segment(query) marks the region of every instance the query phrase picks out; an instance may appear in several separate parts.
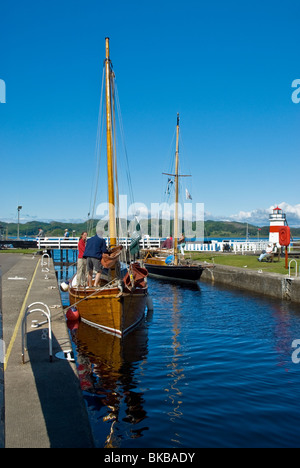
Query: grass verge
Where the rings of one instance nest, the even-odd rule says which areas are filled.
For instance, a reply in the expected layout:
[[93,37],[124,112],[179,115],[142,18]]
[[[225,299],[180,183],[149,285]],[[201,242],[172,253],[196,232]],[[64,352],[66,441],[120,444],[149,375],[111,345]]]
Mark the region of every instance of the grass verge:
[[6,253],[15,254],[13,253],[20,254],[28,254],[32,255],[36,253],[38,251],[35,249],[2,249],[0,250],[0,254],[2,253]]
[[[285,268],[285,259],[281,258],[279,262],[277,258],[271,263],[263,262],[258,262],[258,256],[250,255],[237,255],[225,253],[220,253],[213,252],[209,253],[192,253],[192,259],[196,261],[203,262],[213,263],[217,264],[243,268],[248,268],[248,269],[257,271],[260,270],[272,273],[276,273],[284,275],[288,274],[289,270]],[[291,272],[295,273],[295,261],[291,265]],[[299,260],[296,259],[299,269],[300,264]]]

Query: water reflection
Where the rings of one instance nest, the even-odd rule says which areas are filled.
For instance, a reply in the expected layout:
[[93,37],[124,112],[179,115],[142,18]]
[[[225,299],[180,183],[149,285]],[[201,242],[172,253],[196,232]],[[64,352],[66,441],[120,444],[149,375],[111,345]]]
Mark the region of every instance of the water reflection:
[[295,333],[295,328],[299,326],[300,312],[296,313],[297,305],[282,301],[277,303],[272,304],[274,324],[273,328],[274,340],[274,349],[278,358],[278,365],[288,368],[291,363],[291,345],[295,337],[300,336]]
[[[142,391],[138,391],[139,383],[135,378],[135,371],[137,367],[141,367],[147,358],[148,350],[148,330],[145,322],[131,333],[122,339],[100,331],[81,322],[76,330],[72,330],[72,337],[77,349],[77,364],[81,387],[85,394],[88,407],[97,413],[102,414],[102,421],[109,426],[103,446],[107,448],[118,447],[120,443],[119,437],[116,433],[118,424],[120,420],[131,425],[135,425],[146,419],[146,412],[143,406],[144,400]],[[132,438],[139,438],[148,427],[142,427],[137,430],[130,429]]]
[[293,364],[291,358],[291,342],[300,338],[300,306],[205,283],[196,286],[173,284],[166,281],[154,281],[149,279],[149,290],[152,296],[154,307],[153,317],[148,317],[144,324],[122,340],[80,323],[79,329],[71,331],[76,348],[75,357],[97,447],[143,447],[170,448],[195,447],[296,446],[299,440],[300,410],[298,403],[300,396],[300,365]]
[[200,297],[201,289],[199,283],[182,283],[165,280],[158,280],[156,283],[158,291],[167,293],[160,296],[160,301],[167,312],[168,316],[168,349],[166,361],[163,363],[165,367],[164,378],[164,392],[167,394],[166,405],[162,406],[162,410],[168,418],[169,424],[168,430],[171,444],[175,446],[181,446],[181,426],[188,417],[184,411],[183,401],[186,396],[187,390],[187,381],[185,373],[185,366],[189,359],[186,350],[186,344],[185,340],[186,330],[191,322],[190,315],[194,306],[187,301],[187,296],[191,297],[195,301],[197,297]]
[[180,333],[181,323],[178,304],[179,300],[179,293],[178,288],[174,283],[171,287],[173,302],[173,307],[171,310],[171,319],[172,341],[172,348],[173,356],[170,363],[167,365],[168,371],[167,375],[170,380],[168,382],[168,386],[165,390],[168,394],[169,401],[172,408],[168,413],[171,422],[175,422],[176,418],[180,418],[184,415],[181,410],[182,400],[182,392],[180,389],[180,382],[184,377],[184,369],[180,367],[179,360],[182,356],[181,352]]

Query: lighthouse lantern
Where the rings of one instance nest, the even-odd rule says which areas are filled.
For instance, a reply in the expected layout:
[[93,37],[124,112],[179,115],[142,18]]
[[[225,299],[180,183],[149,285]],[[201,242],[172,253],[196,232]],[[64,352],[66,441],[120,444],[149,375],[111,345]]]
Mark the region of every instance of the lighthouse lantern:
[[286,216],[283,212],[282,209],[277,206],[277,207],[273,209],[273,213],[269,215],[270,222],[269,241],[270,243],[280,245],[279,233],[281,228],[286,225]]

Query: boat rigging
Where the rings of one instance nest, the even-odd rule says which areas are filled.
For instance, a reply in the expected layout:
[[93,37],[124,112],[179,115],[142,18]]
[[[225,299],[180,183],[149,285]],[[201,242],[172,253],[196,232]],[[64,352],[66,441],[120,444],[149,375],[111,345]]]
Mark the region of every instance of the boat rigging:
[[108,224],[109,228],[109,253],[102,256],[103,273],[101,277],[100,287],[97,291],[94,286],[82,287],[76,283],[76,276],[69,287],[70,304],[77,307],[81,320],[92,326],[121,337],[130,332],[144,317],[148,293],[147,279],[148,271],[132,261],[124,270],[119,260],[122,254],[122,248],[119,244],[117,233],[117,218],[116,207],[118,203],[117,176],[117,171],[114,124],[115,120],[115,96],[114,75],[110,58],[109,38],[105,39],[105,103],[106,125],[106,143],[108,190],[109,216]]
[[[200,278],[204,269],[202,265],[192,264],[179,258],[178,250],[179,244],[179,216],[178,212],[179,204],[179,177],[191,177],[191,175],[187,175],[179,174],[179,114],[177,114],[176,135],[175,168],[175,174],[169,173],[163,173],[163,174],[174,178],[175,190],[174,230],[174,237],[173,256],[166,255],[166,253],[170,254],[170,250],[166,252],[160,249],[156,250],[146,249],[143,263],[150,276],[183,281],[198,281]],[[170,183],[169,179],[168,187]]]

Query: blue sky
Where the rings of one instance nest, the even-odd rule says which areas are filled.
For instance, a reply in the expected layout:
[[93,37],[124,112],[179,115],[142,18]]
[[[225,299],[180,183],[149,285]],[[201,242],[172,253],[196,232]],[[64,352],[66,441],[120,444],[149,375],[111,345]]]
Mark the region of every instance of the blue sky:
[[[0,78],[6,83],[6,103],[0,103],[0,220],[17,218],[17,205],[22,205],[22,219],[85,219],[89,210],[92,184],[95,171],[95,146],[106,35],[110,37],[111,58],[116,75],[135,200],[147,204],[162,201],[163,183],[162,172],[168,170],[170,144],[174,134],[177,111],[181,118],[182,157],[185,169],[193,173],[189,188],[195,201],[205,204],[206,217],[267,222],[267,210],[273,205],[282,203],[294,225],[300,224],[299,177],[300,133],[300,105],[292,102],[292,81],[300,78],[299,43],[300,35],[299,20],[300,6],[298,1],[225,1],[204,2],[200,0],[104,1],[100,0],[16,1],[1,4],[0,57]],[[100,198],[105,196],[102,180],[99,188]]]

